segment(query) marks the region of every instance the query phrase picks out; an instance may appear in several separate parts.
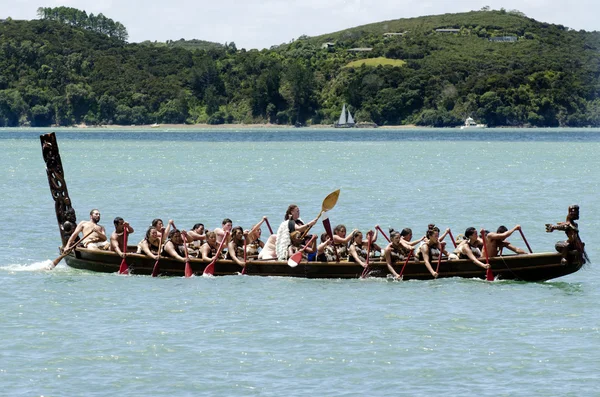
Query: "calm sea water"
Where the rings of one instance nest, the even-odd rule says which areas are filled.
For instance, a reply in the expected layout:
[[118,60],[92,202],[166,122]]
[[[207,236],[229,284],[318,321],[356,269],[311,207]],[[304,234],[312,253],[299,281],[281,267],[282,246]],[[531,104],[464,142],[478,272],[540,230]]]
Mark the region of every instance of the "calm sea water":
[[[78,396],[150,395],[155,396],[240,395],[260,396],[465,395],[514,396],[599,395],[600,366],[596,349],[600,343],[599,272],[594,262],[576,274],[544,283],[490,282],[458,279],[400,282],[381,280],[313,280],[247,277],[153,279],[149,277],[97,274],[71,269],[63,263],[51,272],[42,268],[58,254],[59,236],[38,137],[50,130],[0,130],[0,191],[5,247],[0,253],[0,396]],[[115,216],[123,216],[137,231],[130,241],[140,238],[153,218],[173,219],[179,228],[188,228],[199,221],[214,229],[225,216],[247,228],[266,214],[276,228],[290,202],[300,205],[302,218],[309,220],[319,212],[324,196],[341,187],[340,199],[329,215],[332,222],[365,231],[375,225],[398,228],[411,227],[418,236],[432,222],[457,234],[469,226],[492,228],[520,224],[535,252],[549,251],[563,235],[544,233],[544,224],[564,220],[569,204],[581,205],[581,233],[593,262],[600,254],[594,232],[600,225],[599,199],[600,161],[600,130],[489,130],[482,132],[451,130],[184,130],[58,130],[57,135],[68,187],[79,221],[87,219],[91,208],[99,208],[109,233]],[[510,239],[514,244],[525,247],[518,235]]]

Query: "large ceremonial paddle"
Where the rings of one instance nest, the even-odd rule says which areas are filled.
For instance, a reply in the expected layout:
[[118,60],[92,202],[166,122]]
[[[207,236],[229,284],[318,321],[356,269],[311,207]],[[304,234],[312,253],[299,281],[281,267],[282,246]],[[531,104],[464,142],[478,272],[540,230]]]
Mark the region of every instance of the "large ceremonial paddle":
[[184,245],[185,260],[186,260],[184,272],[185,277],[188,278],[193,276],[193,271],[191,267],[188,250],[186,234],[182,233],[181,234]]
[[[485,232],[483,229],[481,233],[484,246],[484,248],[486,256],[486,264],[489,265],[489,254],[487,248],[486,237]],[[494,281],[494,276],[490,266],[486,271],[486,280],[489,281]]]
[[336,258],[336,262],[339,263],[340,261],[339,254],[335,245],[331,225],[328,217],[325,217],[322,222],[326,232],[333,246],[334,251]]
[[204,270],[203,275],[214,275],[214,270],[215,264],[221,254],[223,245],[227,240],[229,236],[229,231],[227,231],[223,237],[223,238],[219,246],[216,254],[210,264],[206,266]]
[[371,246],[371,242],[372,234],[370,230],[368,233],[367,231],[367,250],[366,265],[361,275],[361,278],[365,278],[368,273],[369,263],[370,254]]
[[534,253],[533,252],[528,242],[527,241],[527,240],[524,235],[523,231],[520,228],[519,231],[530,253]]
[[62,254],[53,261],[51,265],[48,269],[48,270],[52,270],[62,259],[72,252],[79,243],[89,236],[95,231],[93,230],[88,233],[80,240],[74,243],[69,247],[63,250]]
[[128,272],[128,266],[126,261],[127,249],[127,226],[124,227],[123,236],[123,247],[124,245],[123,253],[123,257],[118,273],[121,274],[127,274]]
[[161,237],[159,239],[159,243],[157,257],[156,262],[155,262],[151,276],[153,277],[157,277],[159,273],[159,267],[160,253],[162,246],[162,234]]
[[299,264],[302,259],[302,255],[304,250],[315,240],[316,236],[317,235],[313,235],[312,237],[304,247],[297,252],[292,255],[288,260],[288,265],[291,267],[295,267]]
[[[340,189],[337,190],[331,193],[323,200],[322,204],[322,208],[316,219],[318,220],[324,212],[326,212],[334,208],[338,200],[340,192]],[[307,236],[306,235],[311,228],[313,226],[309,226],[304,232],[301,237]]]

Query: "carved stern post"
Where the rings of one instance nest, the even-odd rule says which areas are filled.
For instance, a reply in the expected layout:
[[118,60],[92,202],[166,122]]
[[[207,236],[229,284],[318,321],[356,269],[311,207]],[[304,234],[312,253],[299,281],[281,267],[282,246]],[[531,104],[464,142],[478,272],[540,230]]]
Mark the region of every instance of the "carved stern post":
[[40,136],[43,157],[46,165],[46,169],[50,190],[55,203],[55,210],[61,236],[62,244],[64,247],[77,225],[75,210],[72,207],[66,184],[64,177],[64,173],[57,143],[55,133],[50,133]]

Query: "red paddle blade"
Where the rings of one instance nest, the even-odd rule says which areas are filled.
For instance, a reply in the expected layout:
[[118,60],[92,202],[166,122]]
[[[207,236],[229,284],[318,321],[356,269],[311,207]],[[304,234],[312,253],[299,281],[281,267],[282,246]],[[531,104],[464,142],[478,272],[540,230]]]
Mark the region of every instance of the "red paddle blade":
[[494,275],[490,267],[486,271],[486,280],[489,281],[494,281]]
[[126,262],[125,258],[123,258],[121,263],[120,265],[119,272],[117,273],[122,274],[128,274],[128,266]]
[[299,264],[302,259],[302,252],[299,251],[292,255],[288,260],[288,265],[291,267],[295,267]]
[[203,272],[203,275],[214,275],[214,269],[215,265],[213,260],[208,266],[207,265]]
[[159,262],[158,259],[155,263],[151,276],[153,277],[157,277],[159,272],[159,268],[158,264]]
[[186,279],[187,278],[192,277],[193,273],[190,262],[189,261],[185,263],[185,271],[184,271]]
[[333,235],[331,225],[328,217],[326,215],[323,220],[322,222],[324,226],[324,228],[329,238],[333,241]]

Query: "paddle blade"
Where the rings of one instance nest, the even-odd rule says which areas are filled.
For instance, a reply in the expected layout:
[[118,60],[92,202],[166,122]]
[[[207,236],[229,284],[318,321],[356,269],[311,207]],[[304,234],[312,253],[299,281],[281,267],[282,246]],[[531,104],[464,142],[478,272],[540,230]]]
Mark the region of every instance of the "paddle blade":
[[157,260],[154,265],[153,270],[151,276],[153,277],[157,277],[159,273],[159,260]]
[[185,271],[184,271],[186,279],[187,278],[192,277],[193,273],[191,265],[189,261],[188,260],[185,264]]
[[327,217],[325,217],[322,222],[328,237],[333,241],[333,234],[329,218]]
[[299,251],[292,255],[288,260],[288,265],[291,267],[295,267],[299,264],[302,259],[302,252]]
[[325,212],[331,210],[336,204],[338,200],[340,192],[340,189],[337,190],[331,193],[323,200],[322,207],[322,211]]
[[215,265],[214,261],[207,266],[206,267],[203,272],[203,275],[214,275],[214,269]]
[[120,266],[118,273],[121,274],[128,274],[128,266],[125,258],[123,258],[121,263]]
[[492,270],[490,269],[492,268],[488,268],[486,271],[486,280],[489,281],[494,281],[494,275]]

